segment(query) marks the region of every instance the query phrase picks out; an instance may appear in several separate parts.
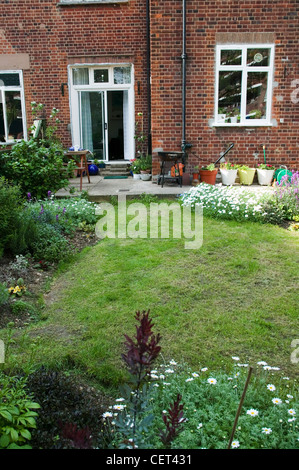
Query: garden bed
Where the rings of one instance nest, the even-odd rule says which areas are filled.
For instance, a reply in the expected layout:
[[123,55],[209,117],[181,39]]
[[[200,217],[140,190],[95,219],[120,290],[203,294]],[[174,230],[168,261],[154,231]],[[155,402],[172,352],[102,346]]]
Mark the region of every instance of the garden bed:
[[[8,302],[1,305],[0,325],[0,329],[6,327],[8,323],[13,323],[15,328],[21,328],[27,325],[34,317],[36,301],[41,293],[44,292],[47,281],[51,279],[57,267],[56,263],[47,263],[42,260],[39,261],[32,258],[25,258],[26,262],[26,267],[19,266],[14,256],[7,254],[0,259],[0,282],[8,286],[16,283],[17,279],[22,278],[26,287],[26,291],[21,297],[11,296]],[[67,237],[72,253],[80,252],[86,247],[95,245],[98,241],[94,232],[85,232],[81,230],[76,230],[72,235]],[[23,307],[15,310],[13,306],[17,301],[22,301]]]

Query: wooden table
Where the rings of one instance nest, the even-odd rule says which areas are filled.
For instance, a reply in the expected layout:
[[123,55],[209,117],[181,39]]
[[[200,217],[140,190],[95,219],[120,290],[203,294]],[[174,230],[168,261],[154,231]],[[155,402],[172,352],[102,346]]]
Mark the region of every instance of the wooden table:
[[[77,151],[69,151],[65,153],[65,156],[75,161],[75,162],[77,166],[76,170],[80,173],[80,191],[82,191],[82,178],[85,170],[88,178],[88,182],[90,183],[90,178],[87,161],[87,154],[91,152],[88,150],[79,150]],[[80,157],[80,162],[77,161],[76,157]]]

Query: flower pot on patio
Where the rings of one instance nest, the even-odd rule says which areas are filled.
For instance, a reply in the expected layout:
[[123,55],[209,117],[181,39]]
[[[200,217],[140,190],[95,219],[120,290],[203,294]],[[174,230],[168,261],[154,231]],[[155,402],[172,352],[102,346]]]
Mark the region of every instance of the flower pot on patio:
[[138,173],[133,173],[133,179],[140,180],[141,179],[141,175],[139,173],[137,174]]
[[141,171],[140,174],[141,180],[145,181],[149,181],[151,178],[151,172],[149,171]]
[[238,171],[239,176],[241,185],[252,185],[256,169],[254,168],[239,168]]
[[89,164],[91,165],[88,165],[88,170],[90,175],[97,175],[98,173],[98,169],[97,165],[93,164]]
[[200,171],[199,169],[200,181],[201,183],[205,183],[213,185],[215,185],[216,181],[216,177],[218,172],[218,169],[211,170],[201,169]]
[[257,171],[258,183],[261,185],[271,185],[274,173],[274,170],[263,169],[259,169],[258,167]]
[[231,185],[235,184],[236,179],[238,170],[228,169],[221,169],[220,167],[220,171],[222,180],[222,184],[227,185]]

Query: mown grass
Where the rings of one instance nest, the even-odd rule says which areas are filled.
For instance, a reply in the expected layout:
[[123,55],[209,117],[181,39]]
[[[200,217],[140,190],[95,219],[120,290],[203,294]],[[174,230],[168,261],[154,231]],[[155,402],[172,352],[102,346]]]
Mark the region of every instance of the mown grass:
[[[53,283],[51,294],[51,302],[47,301],[44,313],[45,320],[29,326],[24,337],[17,337],[10,360],[22,364],[28,363],[30,357],[33,364],[45,364],[85,374],[92,380],[107,387],[116,386],[126,377],[121,357],[125,334],[134,335],[135,327],[134,315],[137,310],[151,310],[155,332],[161,334],[162,357],[197,366],[219,369],[231,363],[231,355],[238,355],[243,362],[255,363],[260,360],[279,367],[294,379],[298,374],[298,365],[291,362],[291,342],[298,337],[298,235],[278,227],[248,222],[221,221],[205,218],[203,228],[203,246],[197,250],[185,250],[184,240],[176,239],[104,239],[94,247],[86,249],[66,268],[59,271]],[[34,343],[34,355],[29,357]]]

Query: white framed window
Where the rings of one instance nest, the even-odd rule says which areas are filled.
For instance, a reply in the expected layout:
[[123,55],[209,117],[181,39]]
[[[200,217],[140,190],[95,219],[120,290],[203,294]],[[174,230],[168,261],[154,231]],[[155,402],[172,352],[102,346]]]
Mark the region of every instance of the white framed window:
[[0,144],[9,144],[24,138],[27,139],[27,135],[25,119],[25,108],[22,71],[10,71],[0,71]]
[[267,126],[271,125],[271,111],[274,53],[274,45],[268,44],[256,44],[238,45],[227,44],[216,46],[216,80],[215,107],[214,126]]
[[79,147],[90,150],[96,159],[108,161],[115,160],[132,159],[135,153],[134,126],[134,73],[132,64],[81,64],[69,66],[70,103],[71,117],[72,143],[74,147]]

